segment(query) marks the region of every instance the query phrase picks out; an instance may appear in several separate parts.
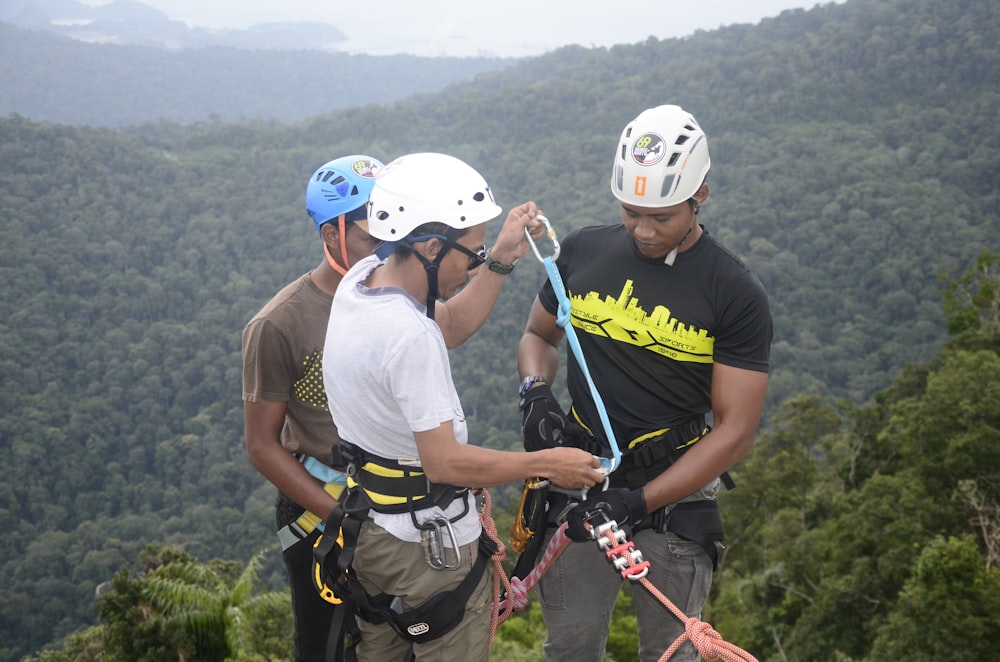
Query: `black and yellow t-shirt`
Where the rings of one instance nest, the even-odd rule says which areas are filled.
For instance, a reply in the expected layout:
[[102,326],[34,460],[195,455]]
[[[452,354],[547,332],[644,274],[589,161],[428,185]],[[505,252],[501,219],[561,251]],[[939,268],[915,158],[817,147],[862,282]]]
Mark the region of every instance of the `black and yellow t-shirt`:
[[[644,257],[636,249],[623,224],[582,228],[563,239],[557,265],[572,304],[572,322],[592,379],[605,404],[616,437],[623,451],[630,441],[653,430],[667,428],[710,411],[713,362],[750,370],[768,372],[772,322],[766,292],[757,277],[704,231],[694,246],[678,254],[673,267]],[[575,410],[586,426],[602,440],[607,441],[586,380],[573,353],[568,350],[567,385]],[[549,313],[558,314],[558,304],[550,282],[546,282],[539,294],[540,302]]]

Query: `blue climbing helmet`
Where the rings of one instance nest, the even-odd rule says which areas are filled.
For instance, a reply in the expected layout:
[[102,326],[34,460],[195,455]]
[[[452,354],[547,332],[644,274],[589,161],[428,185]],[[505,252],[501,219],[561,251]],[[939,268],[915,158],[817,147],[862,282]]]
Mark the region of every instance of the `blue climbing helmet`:
[[[377,174],[384,167],[382,163],[373,157],[362,155],[350,155],[329,161],[318,169],[309,180],[306,190],[306,210],[314,222],[318,231],[325,223],[339,219],[342,214],[348,222],[364,219],[366,214],[365,208]],[[350,214],[359,210],[357,215]]]

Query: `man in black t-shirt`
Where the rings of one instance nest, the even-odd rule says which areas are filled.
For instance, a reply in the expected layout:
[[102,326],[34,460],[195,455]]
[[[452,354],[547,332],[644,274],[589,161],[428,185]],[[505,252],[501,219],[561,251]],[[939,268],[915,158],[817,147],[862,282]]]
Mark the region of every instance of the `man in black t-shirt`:
[[[698,617],[707,598],[723,535],[716,499],[721,476],[752,447],[765,399],[772,323],[766,292],[756,276],[712,238],[698,222],[698,213],[709,192],[706,179],[710,166],[707,139],[694,117],[676,105],[647,109],[626,126],[616,147],[611,179],[612,191],[621,204],[621,224],[582,228],[566,236],[556,263],[566,291],[557,296],[550,281],[543,286],[534,303],[518,350],[524,442],[527,451],[568,443],[610,458],[612,440],[622,452],[622,463],[610,475],[610,489],[589,495],[581,505],[564,493],[549,491],[549,514],[566,516],[569,536],[584,544],[571,544],[539,582],[539,597],[548,633],[545,649],[547,662],[603,660],[610,619],[622,580],[590,536],[591,516],[599,510],[625,528],[650,565],[648,579],[689,617]],[[683,625],[641,586],[633,590],[642,661],[657,660],[683,632]],[[559,348],[566,331],[556,323],[561,297],[571,302],[571,322],[592,381],[605,407],[612,435],[604,427],[584,370],[573,352],[567,352],[567,388],[573,404],[567,416],[549,389],[559,368]],[[695,662],[700,657],[688,641],[670,659]],[[549,536],[560,522],[550,521]]]

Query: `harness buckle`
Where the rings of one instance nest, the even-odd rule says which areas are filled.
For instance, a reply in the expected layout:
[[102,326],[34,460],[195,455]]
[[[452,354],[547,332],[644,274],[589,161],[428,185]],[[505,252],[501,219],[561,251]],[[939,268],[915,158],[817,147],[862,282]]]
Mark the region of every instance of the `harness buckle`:
[[[461,553],[453,527],[450,521],[441,515],[421,523],[420,527],[421,535],[421,543],[427,563],[432,569],[453,571],[458,569],[461,565]],[[448,536],[453,552],[453,560],[449,561],[444,535]]]

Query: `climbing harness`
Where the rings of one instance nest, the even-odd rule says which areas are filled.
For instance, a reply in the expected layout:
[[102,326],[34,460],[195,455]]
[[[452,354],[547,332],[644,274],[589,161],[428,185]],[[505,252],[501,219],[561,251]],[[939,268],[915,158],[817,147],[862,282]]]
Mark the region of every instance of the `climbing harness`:
[[[439,593],[417,607],[405,610],[401,597],[381,593],[373,596],[366,591],[351,566],[361,528],[372,510],[383,513],[409,513],[415,526],[421,532],[421,544],[428,567],[440,571],[456,571],[462,567],[463,558],[452,523],[469,513],[468,488],[430,483],[416,459],[391,460],[377,456],[348,442],[343,442],[334,448],[332,464],[346,467],[347,492],[326,522],[327,529],[340,532],[337,542],[324,535],[313,551],[322,581],[346,605],[341,618],[348,621],[354,614],[370,623],[387,624],[402,638],[415,644],[430,641],[447,633],[461,622],[469,599],[498,550],[497,540],[484,529],[478,543],[478,554],[468,573],[454,589]],[[450,519],[440,515],[420,523],[415,512],[437,506],[444,509],[457,498],[464,500],[464,510]],[[358,643],[360,632],[355,629],[351,634],[350,649]]]
[[[328,603],[336,605],[342,604],[342,600],[325,580],[322,567],[314,560],[313,563],[313,570],[311,574],[313,584],[321,598]],[[317,548],[323,543],[324,535],[319,535],[313,545],[314,555]],[[343,536],[338,532],[335,545],[343,546]]]
[[[294,520],[277,531],[277,535],[283,552],[301,541],[306,539],[317,529],[322,532],[325,527],[324,521],[311,511],[305,510]],[[323,483],[323,488],[333,499],[339,499],[346,485],[346,476],[310,456],[302,456],[299,461],[311,475]],[[319,566],[314,563],[311,575],[314,586],[322,599],[328,603],[336,605],[342,602],[323,581]],[[321,533],[313,544],[314,548],[324,539]]]
[[[309,511],[304,511],[297,519],[278,530],[277,534],[283,551],[309,536],[317,528],[322,531],[324,527],[323,519]],[[324,490],[335,499],[339,499],[346,485],[347,479],[345,475],[327,466],[312,456],[303,456],[300,462],[311,475],[324,483]]]

